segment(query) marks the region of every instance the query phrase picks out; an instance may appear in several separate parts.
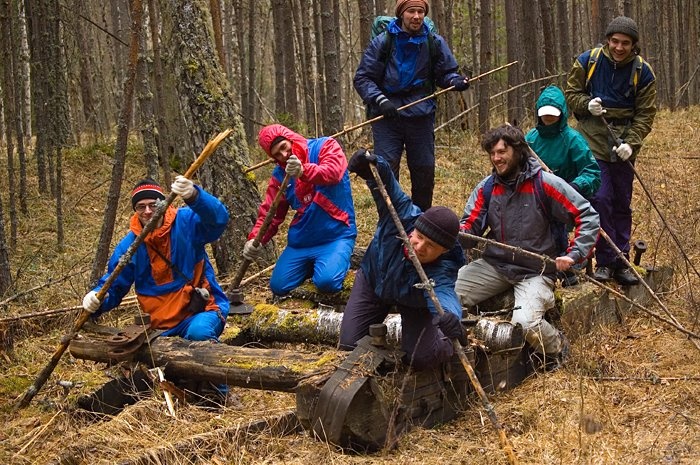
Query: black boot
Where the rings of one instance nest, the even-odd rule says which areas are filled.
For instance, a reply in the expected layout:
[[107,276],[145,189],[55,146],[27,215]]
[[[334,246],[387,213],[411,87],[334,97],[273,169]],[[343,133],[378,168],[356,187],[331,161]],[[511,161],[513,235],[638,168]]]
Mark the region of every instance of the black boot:
[[639,284],[639,280],[637,277],[629,267],[620,268],[615,270],[613,276],[618,283],[622,285],[634,285]]

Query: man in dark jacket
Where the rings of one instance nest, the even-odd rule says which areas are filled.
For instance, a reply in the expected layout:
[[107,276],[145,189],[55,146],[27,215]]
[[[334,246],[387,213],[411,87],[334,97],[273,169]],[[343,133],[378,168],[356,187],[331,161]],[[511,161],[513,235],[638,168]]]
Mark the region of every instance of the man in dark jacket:
[[[621,16],[612,20],[606,31],[607,42],[605,46],[586,51],[577,58],[569,74],[565,93],[568,105],[579,122],[577,129],[583,134],[596,158],[601,170],[601,186],[591,202],[600,215],[601,227],[624,254],[629,255],[632,220],[631,204],[634,175],[633,165],[645,138],[651,131],[656,112],[656,85],[654,73],[650,65],[639,56],[639,35],[636,23],[630,18]],[[597,267],[594,277],[602,281],[614,279],[625,285],[636,284],[638,279],[602,236],[597,242],[595,254]]]
[[[587,200],[561,178],[541,170],[540,165],[532,158],[521,129],[504,124],[487,132],[483,137],[482,146],[490,157],[493,173],[478,184],[468,199],[461,222],[461,231],[480,237],[488,230],[488,239],[552,258],[557,263],[544,266],[541,261],[489,244],[484,250],[482,257],[461,268],[454,288],[464,306],[473,306],[493,296],[513,288],[515,303],[511,322],[522,326],[527,341],[535,351],[545,356],[545,363],[551,361],[554,368],[564,361],[568,352],[568,343],[564,335],[542,318],[546,311],[555,305],[553,290],[555,271],[567,271],[572,265],[585,259],[595,242],[598,231],[598,215]],[[560,256],[550,229],[551,220],[574,224],[574,238],[565,255]],[[473,240],[466,240],[461,244],[469,249],[476,244]],[[490,193],[485,192],[488,185],[492,187]]]
[[[466,343],[461,325],[461,306],[454,290],[454,283],[459,269],[464,263],[463,251],[457,241],[459,221],[455,213],[445,207],[433,207],[423,213],[401,189],[388,164],[382,157],[371,155],[367,158],[364,150],[359,150],[351,158],[348,169],[366,180],[378,208],[378,223],[376,231],[356,275],[353,287],[345,309],[341,326],[339,348],[352,351],[359,339],[367,335],[370,324],[382,323],[393,305],[401,314],[401,347],[405,354],[405,361],[417,369],[427,369],[447,360],[454,354],[450,339],[457,338]],[[370,162],[375,164],[390,199],[424,270],[433,283],[433,289],[444,311],[443,316],[438,316],[427,290],[415,287],[421,282],[386,204],[379,191],[369,166]]]
[[[382,119],[372,124],[374,151],[389,162],[396,178],[398,179],[401,156],[405,146],[407,164],[410,172],[412,189],[411,198],[421,210],[426,211],[432,204],[435,164],[434,124],[436,105],[435,99],[430,99],[405,109],[399,115],[398,108],[414,102],[433,93],[436,85],[443,88],[454,86],[454,90],[461,91],[468,89],[468,78],[457,73],[458,63],[442,37],[429,31],[424,21],[429,9],[428,1],[422,0],[397,0],[395,13],[397,18],[389,24],[387,30],[373,39],[365,51],[354,77],[354,87],[368,108],[368,115],[372,117],[383,115]],[[388,40],[391,45],[389,52],[384,48]]]

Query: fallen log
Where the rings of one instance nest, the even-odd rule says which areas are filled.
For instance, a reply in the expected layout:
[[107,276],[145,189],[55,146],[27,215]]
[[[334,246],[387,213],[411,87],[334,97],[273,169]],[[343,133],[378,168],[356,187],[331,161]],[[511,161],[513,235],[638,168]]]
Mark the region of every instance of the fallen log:
[[[150,367],[164,366],[167,379],[193,379],[248,388],[289,392],[293,392],[300,381],[309,377],[334,370],[339,361],[344,354],[333,351],[326,351],[322,354],[311,354],[288,350],[245,348],[213,343],[206,341],[189,341],[176,337],[162,337],[140,347],[134,354],[134,359]],[[111,348],[103,338],[89,336],[84,334],[71,341],[69,349],[74,357],[81,359],[107,363],[114,363],[114,358],[108,354]]]

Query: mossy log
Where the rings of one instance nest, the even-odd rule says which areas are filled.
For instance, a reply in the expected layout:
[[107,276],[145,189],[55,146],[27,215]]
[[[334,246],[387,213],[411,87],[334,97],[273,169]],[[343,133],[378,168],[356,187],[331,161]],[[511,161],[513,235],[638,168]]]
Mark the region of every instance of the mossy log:
[[[181,378],[202,380],[220,384],[250,388],[288,392],[293,392],[300,381],[309,377],[333,370],[346,353],[327,351],[315,354],[303,353],[296,351],[237,347],[205,341],[189,341],[176,337],[161,337],[148,344],[144,344],[134,355],[134,359],[148,366],[158,366],[165,367],[166,377],[173,379]],[[70,352],[75,358],[110,363],[109,346],[98,338],[82,335],[70,343]]]
[[[227,330],[222,336],[222,342],[237,343],[252,341],[270,341],[300,343],[314,343],[335,346],[338,342],[343,314],[332,310],[318,309],[284,309],[268,304],[260,304],[255,306],[252,314],[244,316],[233,315],[229,316],[229,325],[237,327],[232,330]],[[387,339],[392,343],[396,343],[400,340],[401,326],[401,319],[399,314],[391,314],[384,321],[388,329]]]

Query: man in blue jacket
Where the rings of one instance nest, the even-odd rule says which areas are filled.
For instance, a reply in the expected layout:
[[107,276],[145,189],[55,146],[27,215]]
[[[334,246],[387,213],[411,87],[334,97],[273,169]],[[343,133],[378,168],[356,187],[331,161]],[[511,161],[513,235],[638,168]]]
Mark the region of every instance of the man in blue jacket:
[[[459,221],[455,213],[445,207],[435,206],[423,213],[401,189],[385,159],[375,155],[367,156],[363,149],[356,152],[350,160],[348,169],[366,180],[378,208],[378,225],[358,271],[345,309],[341,326],[339,349],[352,350],[360,339],[368,334],[369,326],[383,322],[393,305],[401,313],[401,348],[405,355],[405,361],[418,370],[430,368],[448,360],[453,354],[451,339],[456,338],[466,343],[460,320],[462,311],[454,286],[458,270],[465,263],[461,246],[457,243]],[[427,290],[416,287],[421,281],[387,207],[369,167],[370,162],[375,164],[390,199],[424,270],[433,283],[433,289],[444,311],[439,317]]]
[[[155,230],[148,235],[107,291],[103,301],[98,300],[96,295],[121,258],[154,215],[158,202],[165,199],[161,186],[151,179],[145,179],[137,183],[130,196],[134,214],[131,218],[129,232],[117,245],[108,263],[108,271],[99,281],[95,289],[87,293],[83,300],[83,308],[97,316],[117,307],[133,285],[140,308],[151,316],[151,328],[165,330],[162,336],[179,336],[191,340],[216,340],[223,330],[229,309],[229,301],[216,280],[215,273],[205,249],[206,244],[215,241],[225,230],[229,217],[226,207],[216,198],[183,176],[177,176],[170,189],[182,197],[187,206],[179,209],[169,205]],[[196,308],[189,304],[196,298],[195,293],[204,298],[200,306]]]
[[[372,124],[374,151],[388,161],[397,180],[399,176],[400,159],[405,146],[412,187],[411,199],[424,212],[432,205],[435,165],[434,125],[436,106],[435,99],[430,99],[405,109],[399,115],[398,108],[421,99],[433,93],[436,85],[443,88],[454,86],[455,91],[465,91],[469,85],[468,78],[457,73],[458,65],[456,60],[445,41],[440,35],[430,32],[424,21],[430,7],[426,0],[398,0],[396,4],[396,18],[388,25],[387,30],[372,40],[363,55],[354,78],[354,87],[368,108],[368,117],[383,115],[382,119]],[[392,46],[385,49],[387,42]]]

